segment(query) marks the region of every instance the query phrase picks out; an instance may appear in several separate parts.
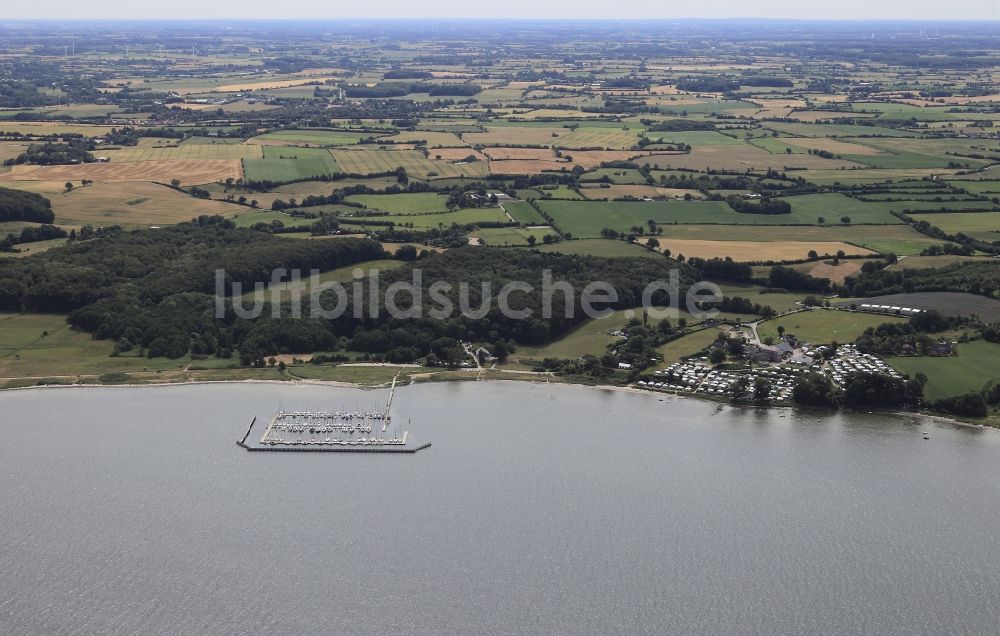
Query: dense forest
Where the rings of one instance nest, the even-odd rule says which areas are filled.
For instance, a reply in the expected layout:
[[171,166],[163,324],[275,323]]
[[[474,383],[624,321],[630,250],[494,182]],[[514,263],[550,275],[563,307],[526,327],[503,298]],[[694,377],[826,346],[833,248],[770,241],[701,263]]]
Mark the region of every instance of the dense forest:
[[956,263],[956,264],[939,268],[918,270],[878,270],[855,277],[847,277],[842,293],[843,297],[864,296],[872,296],[916,292],[947,291],[958,291],[993,297],[1000,291],[1000,266],[993,262]]
[[19,190],[14,190],[0,187],[0,222],[13,221],[25,221],[43,223],[53,223],[55,216],[51,208],[51,202],[46,198],[38,194]]
[[[667,259],[610,259],[483,248],[467,248],[431,255],[383,275],[382,292],[392,283],[412,281],[414,267],[422,270],[423,292],[417,318],[393,319],[385,308],[383,295],[377,296],[377,311],[356,319],[351,297],[342,316],[329,320],[311,316],[309,306],[295,319],[287,309],[275,318],[268,303],[258,319],[239,319],[230,303],[224,319],[215,318],[215,271],[225,269],[228,294],[234,281],[251,290],[253,283],[270,281],[274,268],[324,271],[386,257],[384,250],[376,241],[350,238],[320,241],[288,241],[267,233],[238,228],[218,217],[204,217],[172,228],[127,232],[99,240],[76,241],[31,259],[0,261],[0,309],[69,313],[69,323],[100,338],[117,340],[117,351],[139,350],[151,357],[179,357],[188,354],[227,357],[238,355],[244,364],[255,364],[276,353],[301,353],[349,348],[394,361],[411,361],[430,352],[430,342],[443,337],[491,342],[544,343],[565,332],[586,317],[580,309],[580,292],[593,280],[607,281],[617,290],[618,298],[609,308],[638,307],[646,283],[668,279],[671,268],[680,267],[684,285],[695,279],[694,270]],[[469,285],[468,306],[474,312],[483,305],[482,284],[491,284],[488,309],[477,318],[459,314],[443,320],[428,317],[431,308],[442,307],[443,297],[456,308],[463,307],[458,291],[462,283]],[[542,271],[550,270],[554,281],[566,281],[572,288],[573,317],[565,317],[566,294],[554,293],[552,319],[542,320]],[[518,291],[509,297],[512,309],[530,309],[534,316],[524,320],[503,316],[495,298],[503,284],[523,280],[535,288],[529,293]],[[442,296],[432,297],[430,285],[439,280],[452,285]],[[410,294],[399,296],[397,305],[407,310]],[[371,299],[365,295],[360,302],[367,308]],[[326,309],[331,303],[329,294],[323,298]]]

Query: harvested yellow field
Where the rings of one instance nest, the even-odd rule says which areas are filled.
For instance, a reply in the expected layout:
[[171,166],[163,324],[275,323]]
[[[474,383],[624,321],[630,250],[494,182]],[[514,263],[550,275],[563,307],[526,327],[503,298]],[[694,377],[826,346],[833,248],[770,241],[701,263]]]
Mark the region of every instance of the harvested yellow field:
[[561,135],[554,143],[559,148],[593,148],[607,150],[619,150],[631,148],[637,144],[639,139],[637,131],[608,128],[580,128],[565,135]]
[[229,160],[256,159],[263,158],[263,153],[260,145],[243,144],[185,144],[181,146],[167,147],[130,147],[96,152],[100,156],[106,156],[113,162],[164,161],[191,160]]
[[525,175],[538,174],[544,171],[571,171],[575,164],[569,162],[534,160],[506,160],[504,161],[491,161],[489,167],[491,174],[512,175]]
[[851,260],[844,259],[837,265],[833,265],[827,262],[822,262],[804,270],[811,276],[818,278],[826,278],[837,284],[843,284],[847,276],[854,276],[860,273],[862,265],[865,261],[857,259]]
[[563,153],[571,157],[574,163],[579,165],[588,170],[600,167],[603,162],[626,161],[651,154],[644,151],[620,150],[588,150],[584,151],[578,150],[575,151],[571,150]]
[[573,110],[551,109],[542,108],[530,111],[524,112],[519,109],[507,118],[511,120],[562,119],[593,119],[599,116],[597,113],[590,113],[578,110]]
[[9,159],[13,159],[24,153],[28,146],[28,144],[16,142],[0,142],[0,163],[1,163]]
[[545,81],[511,81],[506,86],[506,88],[514,90],[524,90],[545,85]]
[[386,139],[397,143],[401,142],[406,143],[423,141],[428,148],[440,148],[458,147],[466,144],[455,133],[445,132],[423,131],[402,131],[399,133]]
[[810,242],[788,241],[759,242],[749,241],[722,241],[675,239],[658,237],[662,249],[669,249],[674,256],[681,254],[686,257],[713,258],[722,258],[729,257],[738,262],[792,261],[805,259],[810,251],[814,250],[821,256],[834,256],[842,249],[846,255],[875,256],[875,252],[843,242]]
[[811,123],[828,120],[869,118],[877,117],[877,113],[867,113],[847,111],[838,112],[836,111],[797,111],[791,114],[791,118],[802,122]]
[[523,146],[527,145],[548,146],[558,141],[558,137],[568,135],[572,131],[559,127],[518,127],[512,126],[488,128],[485,133],[464,133],[462,137],[463,141],[471,145],[498,146],[518,145]]
[[231,216],[247,208],[212,200],[198,199],[164,186],[151,183],[123,182],[119,183],[99,183],[50,196],[57,221],[62,224],[106,226],[114,224],[131,227],[147,227],[151,225],[167,225],[182,222],[201,215],[218,215]]
[[341,78],[331,76],[324,77],[311,77],[298,79],[280,80],[268,80],[253,82],[230,84],[219,86],[213,89],[214,92],[239,92],[276,89],[302,86],[329,81],[335,81]]
[[179,179],[183,185],[196,185],[224,181],[228,178],[243,179],[242,163],[237,160],[177,160],[173,161],[142,161],[127,163],[96,163],[73,165],[35,166],[15,166],[10,173],[0,175],[0,181],[36,181],[77,182],[85,179],[100,183],[136,182],[169,182],[174,179]]
[[499,148],[487,148],[482,152],[493,160],[531,160],[556,161],[555,151],[549,149],[526,148]]
[[465,147],[441,148],[433,148],[429,149],[428,158],[437,161],[446,161],[453,162],[462,161],[471,155],[475,157],[479,161],[488,161],[488,157],[470,147],[464,146]]

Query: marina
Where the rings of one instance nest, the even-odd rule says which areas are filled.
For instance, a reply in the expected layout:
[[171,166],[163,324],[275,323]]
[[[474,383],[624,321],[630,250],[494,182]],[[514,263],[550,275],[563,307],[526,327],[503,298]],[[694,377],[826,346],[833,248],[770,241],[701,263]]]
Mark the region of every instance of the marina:
[[329,411],[325,410],[303,410],[291,411],[277,410],[255,443],[247,443],[255,437],[253,433],[258,421],[255,417],[238,445],[249,451],[306,452],[354,452],[415,453],[431,446],[429,442],[418,443],[411,438],[409,430],[399,428],[398,421],[394,423],[390,412],[398,375],[390,387],[388,401],[383,409],[377,408]]

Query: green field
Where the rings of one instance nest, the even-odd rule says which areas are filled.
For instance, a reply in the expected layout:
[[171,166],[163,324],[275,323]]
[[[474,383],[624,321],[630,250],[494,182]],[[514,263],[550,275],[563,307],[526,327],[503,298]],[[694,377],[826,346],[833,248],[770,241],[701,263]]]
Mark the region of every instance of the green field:
[[843,216],[851,217],[851,224],[901,224],[903,222],[889,213],[890,206],[884,203],[876,203],[860,201],[837,193],[827,193],[788,197],[782,198],[792,205],[792,214],[778,216],[785,223],[817,224],[818,218],[823,217],[827,224],[838,224]]
[[555,231],[550,228],[541,228],[531,229],[509,227],[505,228],[484,228],[476,231],[473,236],[483,241],[488,246],[529,246],[528,237],[533,236],[537,244],[541,245],[546,234],[555,235]]
[[283,130],[265,134],[255,138],[262,141],[278,142],[290,145],[335,146],[340,146],[357,144],[362,139],[372,135],[368,133],[322,130]]
[[894,368],[913,377],[917,373],[924,373],[928,378],[928,382],[924,389],[925,398],[931,400],[960,395],[981,389],[989,379],[1000,381],[1000,344],[983,341],[958,344],[959,355],[954,357],[898,357],[887,360]]
[[447,196],[431,192],[426,193],[414,193],[375,195],[368,194],[364,195],[354,195],[347,197],[346,201],[361,204],[370,209],[386,211],[396,214],[415,214],[431,212],[442,212],[447,211]]
[[338,171],[338,165],[327,150],[312,148],[295,148],[275,146],[266,146],[264,150],[264,159],[243,159],[244,169],[247,181],[252,182],[269,181],[282,183],[305,180],[310,178],[330,176]]
[[[498,208],[481,208],[477,209],[462,209],[448,212],[429,214],[395,215],[372,217],[380,223],[391,222],[399,226],[419,229],[448,228],[455,224],[462,226],[479,223],[504,223],[508,222],[506,215]],[[365,226],[361,217],[357,217],[358,223],[345,224],[345,229],[366,227],[377,230],[379,226]]]
[[545,225],[546,221],[533,206],[526,202],[522,201],[505,201],[502,205],[514,220],[525,225],[533,226],[534,225]]
[[926,221],[950,234],[963,233],[973,237],[992,242],[1000,239],[1000,212],[984,212],[962,213],[949,213],[915,214],[913,219]]
[[645,227],[650,219],[659,224],[682,223],[738,223],[750,216],[736,213],[726,203],[706,201],[597,202],[547,200],[538,200],[539,207],[554,218],[557,225],[564,231],[577,238],[597,238],[604,227],[627,233],[634,226]]
[[841,343],[850,343],[862,335],[867,328],[890,322],[904,322],[904,319],[856,312],[818,309],[779,317],[762,323],[757,330],[762,341],[768,337],[778,340],[777,326],[783,326],[786,333],[795,335],[800,340],[814,344],[828,344],[834,341]]
[[[189,357],[178,360],[139,357],[136,352],[116,357],[111,356],[113,345],[112,341],[92,339],[91,335],[71,329],[64,315],[0,313],[0,378],[62,376],[73,377],[79,374],[89,375],[116,372],[176,370],[192,363]],[[202,365],[228,366],[233,360],[210,359],[197,363]]]
[[685,335],[656,349],[663,358],[663,367],[703,351],[719,337],[719,330],[714,328],[707,328]]
[[537,347],[525,346],[520,346],[513,357],[522,360],[528,359],[539,360],[546,358],[570,359],[574,360],[585,354],[600,356],[607,352],[607,346],[619,340],[617,336],[611,336],[609,332],[614,331],[623,326],[627,321],[624,310],[613,313],[606,318],[597,320],[589,320],[577,327],[562,338],[546,345]]

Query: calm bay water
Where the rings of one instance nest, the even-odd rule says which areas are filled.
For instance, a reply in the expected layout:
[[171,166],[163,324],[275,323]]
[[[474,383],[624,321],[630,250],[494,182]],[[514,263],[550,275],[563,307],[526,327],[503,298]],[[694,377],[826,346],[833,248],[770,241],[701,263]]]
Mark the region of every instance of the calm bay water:
[[434,447],[414,455],[247,453],[235,445],[252,417],[287,409],[378,404],[386,393],[307,386],[265,385],[50,389],[0,393],[0,632],[13,634],[90,633],[312,633],[997,634],[1000,623],[1000,433],[877,416],[798,416],[596,389],[510,382],[441,384],[399,388],[392,410]]

